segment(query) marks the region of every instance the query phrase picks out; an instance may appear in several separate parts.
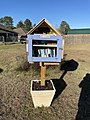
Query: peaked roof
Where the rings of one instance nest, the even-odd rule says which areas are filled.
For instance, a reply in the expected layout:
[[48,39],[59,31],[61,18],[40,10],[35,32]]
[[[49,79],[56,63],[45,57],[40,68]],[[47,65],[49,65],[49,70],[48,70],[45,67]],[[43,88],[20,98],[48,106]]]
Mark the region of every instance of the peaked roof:
[[39,27],[45,23],[52,31],[55,31],[53,32],[57,35],[62,35],[49,23],[46,19],[42,19],[34,28],[30,30],[27,34],[30,34],[34,33],[35,30],[39,28]]
[[17,28],[15,29],[14,30],[14,31],[19,33],[20,36],[25,35],[26,35],[26,34],[22,28]]

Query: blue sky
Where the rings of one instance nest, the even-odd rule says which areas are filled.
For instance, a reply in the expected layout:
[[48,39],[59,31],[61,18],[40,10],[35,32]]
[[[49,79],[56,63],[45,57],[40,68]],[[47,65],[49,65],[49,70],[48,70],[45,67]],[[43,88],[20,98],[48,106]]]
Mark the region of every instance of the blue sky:
[[1,2],[0,0],[0,18],[6,16],[10,16],[12,17],[14,21],[14,25],[16,26],[17,22],[21,20],[24,22],[26,18],[30,19],[33,24],[35,23],[37,24],[41,19],[46,18],[53,26],[57,28],[63,20],[67,22],[70,26],[70,28],[90,28],[90,0],[5,0],[7,1],[2,0]]

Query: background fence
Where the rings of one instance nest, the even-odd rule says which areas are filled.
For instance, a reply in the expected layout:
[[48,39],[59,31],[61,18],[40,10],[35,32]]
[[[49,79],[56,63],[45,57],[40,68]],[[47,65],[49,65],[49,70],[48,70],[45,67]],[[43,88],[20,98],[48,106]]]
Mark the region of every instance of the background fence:
[[70,35],[64,35],[63,37],[66,45],[67,44],[90,44],[90,34],[82,34],[76,35],[78,34],[74,34]]

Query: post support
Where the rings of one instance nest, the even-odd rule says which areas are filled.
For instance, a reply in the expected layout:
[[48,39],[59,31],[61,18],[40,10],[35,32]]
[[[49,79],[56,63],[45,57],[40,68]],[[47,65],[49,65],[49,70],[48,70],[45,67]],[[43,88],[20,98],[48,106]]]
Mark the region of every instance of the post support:
[[46,68],[46,64],[45,66],[43,62],[41,62],[41,86],[45,86],[45,78]]

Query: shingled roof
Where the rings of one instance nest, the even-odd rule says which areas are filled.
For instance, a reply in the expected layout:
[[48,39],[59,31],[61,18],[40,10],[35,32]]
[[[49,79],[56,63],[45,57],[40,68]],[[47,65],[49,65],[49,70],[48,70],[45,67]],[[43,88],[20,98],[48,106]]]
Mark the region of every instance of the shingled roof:
[[4,25],[0,24],[0,33],[11,33],[9,32],[14,33],[18,33],[16,32],[11,29],[5,27]]
[[22,36],[26,35],[26,34],[22,28],[17,28],[13,30],[16,32],[21,36],[24,35]]

